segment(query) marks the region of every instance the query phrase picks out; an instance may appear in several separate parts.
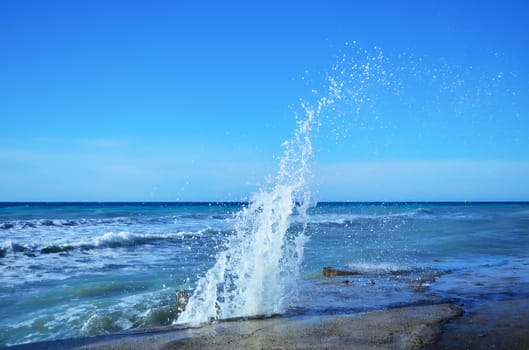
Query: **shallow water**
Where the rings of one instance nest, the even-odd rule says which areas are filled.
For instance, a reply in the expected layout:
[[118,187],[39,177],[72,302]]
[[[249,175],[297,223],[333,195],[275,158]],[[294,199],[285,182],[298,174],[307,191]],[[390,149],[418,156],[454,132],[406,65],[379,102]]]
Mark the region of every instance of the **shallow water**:
[[[175,316],[175,290],[193,291],[198,279],[214,264],[216,255],[234,231],[236,222],[234,214],[242,208],[242,203],[142,203],[5,204],[0,207],[0,344],[5,345],[99,334],[137,328],[172,324]],[[299,295],[287,307],[285,315],[335,314],[444,300],[478,301],[482,299],[500,300],[527,297],[529,284],[529,203],[321,203],[309,210],[307,232],[309,239],[305,246],[300,278],[296,283]],[[353,270],[361,274],[328,279],[320,276],[324,265]],[[300,230],[303,221],[294,214],[289,230]]]

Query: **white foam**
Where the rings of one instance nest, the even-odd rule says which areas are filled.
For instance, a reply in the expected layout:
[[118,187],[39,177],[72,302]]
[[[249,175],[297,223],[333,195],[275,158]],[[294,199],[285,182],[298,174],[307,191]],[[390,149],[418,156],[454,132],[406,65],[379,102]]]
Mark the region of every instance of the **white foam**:
[[3,240],[0,244],[0,249],[7,250],[5,251],[12,249],[12,247],[13,243],[11,239],[5,239],[7,240]]
[[125,231],[119,232],[107,232],[100,236],[93,239],[94,246],[103,246],[114,243],[125,243],[133,241],[138,236]]
[[351,263],[347,265],[349,269],[363,273],[394,273],[404,271],[410,271],[410,266],[400,265],[395,263],[385,262],[380,263]]

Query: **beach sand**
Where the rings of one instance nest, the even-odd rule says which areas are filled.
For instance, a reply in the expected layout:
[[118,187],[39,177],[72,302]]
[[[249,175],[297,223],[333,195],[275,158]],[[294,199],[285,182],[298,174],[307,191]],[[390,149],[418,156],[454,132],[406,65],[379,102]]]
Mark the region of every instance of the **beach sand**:
[[279,316],[265,319],[241,320],[218,322],[198,328],[184,329],[173,327],[139,331],[131,333],[30,344],[14,347],[21,349],[84,349],[89,350],[178,349],[525,349],[529,349],[529,299],[501,301],[489,301],[476,305],[463,305],[455,303],[402,307],[347,315],[323,316],[283,317]]

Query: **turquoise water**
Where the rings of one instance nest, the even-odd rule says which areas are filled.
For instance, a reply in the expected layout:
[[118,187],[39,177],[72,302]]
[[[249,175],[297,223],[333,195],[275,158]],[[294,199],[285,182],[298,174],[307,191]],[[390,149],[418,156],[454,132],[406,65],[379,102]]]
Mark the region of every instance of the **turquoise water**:
[[[179,290],[193,292],[199,279],[214,265],[218,255],[234,235],[239,221],[236,214],[246,205],[237,203],[2,203],[0,209],[0,345],[6,345],[100,334],[138,328],[172,324],[175,319],[175,292]],[[298,280],[290,281],[296,290],[295,297],[290,299],[283,312],[284,316],[348,312],[391,307],[396,305],[458,299],[472,301],[525,297],[529,292],[529,203],[321,203],[309,209],[307,219],[295,213],[289,218],[288,232],[294,237],[303,229],[309,241],[305,242]],[[331,279],[320,277],[323,266],[339,267],[356,271],[362,274]],[[430,280],[424,277],[435,273],[442,277]],[[421,280],[427,291],[415,288]]]

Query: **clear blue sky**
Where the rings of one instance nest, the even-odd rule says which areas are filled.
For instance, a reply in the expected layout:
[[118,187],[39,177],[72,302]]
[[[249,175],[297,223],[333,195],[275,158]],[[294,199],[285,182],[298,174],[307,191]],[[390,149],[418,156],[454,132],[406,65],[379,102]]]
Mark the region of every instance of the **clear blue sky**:
[[275,169],[282,142],[290,137],[296,127],[293,112],[300,99],[311,99],[311,89],[321,89],[319,81],[345,49],[345,43],[357,42],[357,47],[382,49],[388,70],[406,68],[389,80],[400,89],[398,95],[375,89],[367,91],[377,103],[356,114],[346,108],[338,127],[347,131],[347,137],[336,137],[333,127],[324,121],[319,134],[315,136],[314,185],[319,200],[529,200],[529,6],[526,1],[198,1],[55,1],[4,0],[0,2],[0,201],[124,201],[245,200]]

